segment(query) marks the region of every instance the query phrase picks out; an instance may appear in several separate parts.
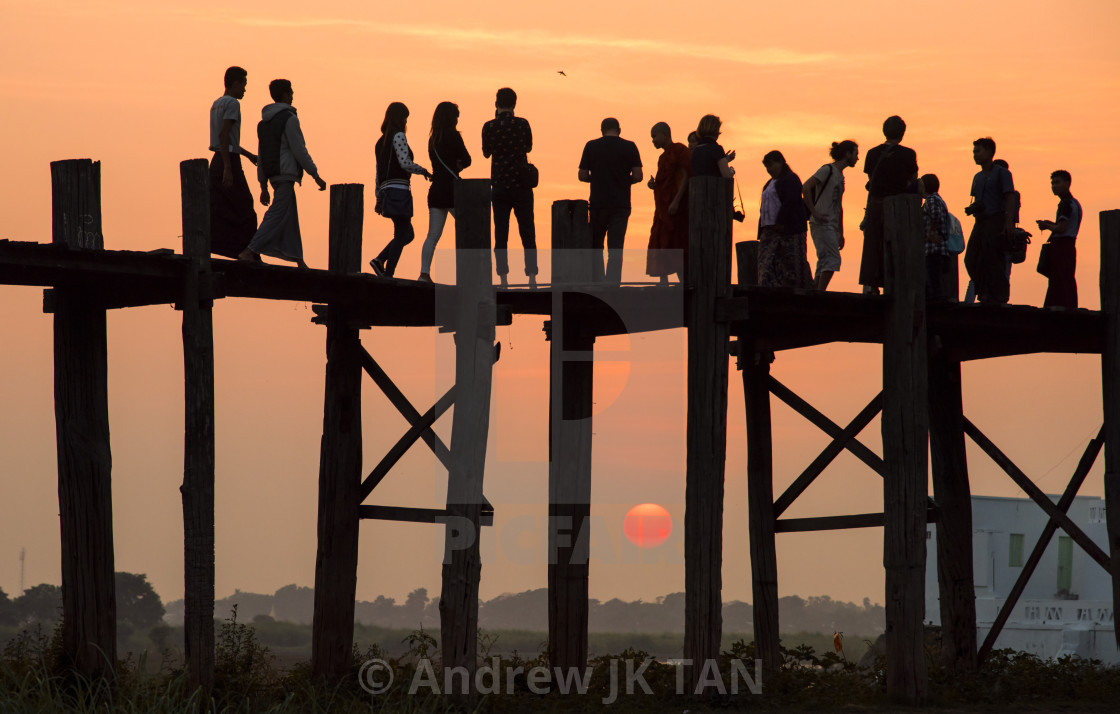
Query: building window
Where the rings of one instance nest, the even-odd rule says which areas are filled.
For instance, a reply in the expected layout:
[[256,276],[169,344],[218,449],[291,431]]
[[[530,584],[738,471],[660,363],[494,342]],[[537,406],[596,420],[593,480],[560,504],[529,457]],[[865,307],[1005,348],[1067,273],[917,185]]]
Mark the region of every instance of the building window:
[[1065,536],[1059,536],[1058,548],[1057,590],[1069,592],[1072,586],[1072,538]]
[[1021,567],[1024,565],[1023,554],[1024,534],[1011,533],[1009,541],[1009,567]]

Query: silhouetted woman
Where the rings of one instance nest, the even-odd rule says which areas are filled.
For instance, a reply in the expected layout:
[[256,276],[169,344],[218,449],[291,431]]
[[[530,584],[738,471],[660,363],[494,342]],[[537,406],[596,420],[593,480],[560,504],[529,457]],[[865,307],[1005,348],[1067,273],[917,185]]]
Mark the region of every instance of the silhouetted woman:
[[765,287],[781,287],[808,288],[812,286],[812,278],[807,258],[807,224],[808,210],[803,200],[801,180],[788,166],[781,152],[774,150],[764,156],[763,163],[771,178],[764,186],[761,200],[759,226],[759,254],[758,259],[759,285]]
[[393,102],[388,107],[381,127],[382,135],[375,146],[377,198],[375,211],[392,220],[394,228],[394,236],[377,257],[371,259],[370,264],[377,276],[392,277],[404,247],[414,239],[414,233],[411,221],[413,210],[410,180],[412,174],[419,174],[430,180],[431,176],[429,171],[413,162],[413,153],[408,144],[405,133],[409,110],[403,103]]
[[734,176],[734,169],[728,165],[735,157],[735,152],[725,152],[723,148],[717,141],[721,131],[721,120],[716,115],[705,115],[700,121],[696,131],[697,143],[695,147],[690,146],[693,172],[695,176],[710,176],[730,178]]
[[428,146],[429,157],[433,173],[432,183],[428,194],[429,222],[428,233],[422,249],[420,281],[431,282],[430,272],[434,251],[443,231],[448,213],[454,216],[454,184],[460,172],[471,165],[471,159],[457,126],[459,111],[457,104],[444,101],[435,108]]

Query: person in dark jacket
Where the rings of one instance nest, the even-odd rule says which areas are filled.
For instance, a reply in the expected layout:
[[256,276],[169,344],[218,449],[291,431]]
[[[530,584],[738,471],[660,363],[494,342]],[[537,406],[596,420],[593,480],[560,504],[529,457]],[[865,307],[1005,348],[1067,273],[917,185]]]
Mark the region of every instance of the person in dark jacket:
[[807,224],[808,212],[803,200],[801,179],[789,167],[780,151],[774,150],[764,156],[763,163],[771,178],[763,187],[759,224],[759,253],[758,257],[759,285],[765,287],[812,288],[812,277],[807,258]]
[[431,283],[430,270],[435,248],[442,234],[448,213],[454,216],[454,183],[461,171],[471,165],[471,157],[457,128],[459,109],[455,103],[445,101],[437,105],[433,117],[428,149],[433,174],[432,183],[428,193],[429,221],[428,233],[422,251],[419,281]]
[[405,135],[409,110],[402,102],[392,102],[388,107],[381,129],[382,135],[375,147],[377,212],[392,220],[394,228],[393,238],[370,264],[376,275],[383,277],[393,277],[404,247],[414,239],[414,232],[411,221],[413,209],[410,180],[412,174],[419,174],[430,180],[432,175],[427,169],[415,163]]

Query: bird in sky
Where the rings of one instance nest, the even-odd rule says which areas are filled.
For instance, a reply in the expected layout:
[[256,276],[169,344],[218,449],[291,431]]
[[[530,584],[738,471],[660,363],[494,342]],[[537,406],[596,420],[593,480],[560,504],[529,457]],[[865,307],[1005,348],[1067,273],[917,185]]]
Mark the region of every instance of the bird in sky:
[[562,70],[558,70],[557,73],[562,76],[567,76],[565,72]]

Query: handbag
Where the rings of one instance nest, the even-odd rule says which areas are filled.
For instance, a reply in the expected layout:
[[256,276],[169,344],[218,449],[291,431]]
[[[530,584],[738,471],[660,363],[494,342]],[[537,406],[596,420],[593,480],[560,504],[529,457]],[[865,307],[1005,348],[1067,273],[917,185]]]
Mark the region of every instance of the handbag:
[[398,189],[385,187],[377,192],[377,211],[383,216],[388,218],[413,216],[413,204],[411,191],[406,189]]
[[1009,251],[1012,263],[1020,264],[1026,261],[1027,247],[1030,243],[1030,234],[1022,228],[1014,228],[1009,235]]
[[526,163],[521,169],[521,181],[524,187],[532,189],[539,185],[539,170],[531,163],[526,159]]
[[1051,259],[1051,244],[1049,242],[1041,244],[1039,251],[1039,258],[1037,266],[1037,272],[1047,278],[1051,277],[1052,268]]

